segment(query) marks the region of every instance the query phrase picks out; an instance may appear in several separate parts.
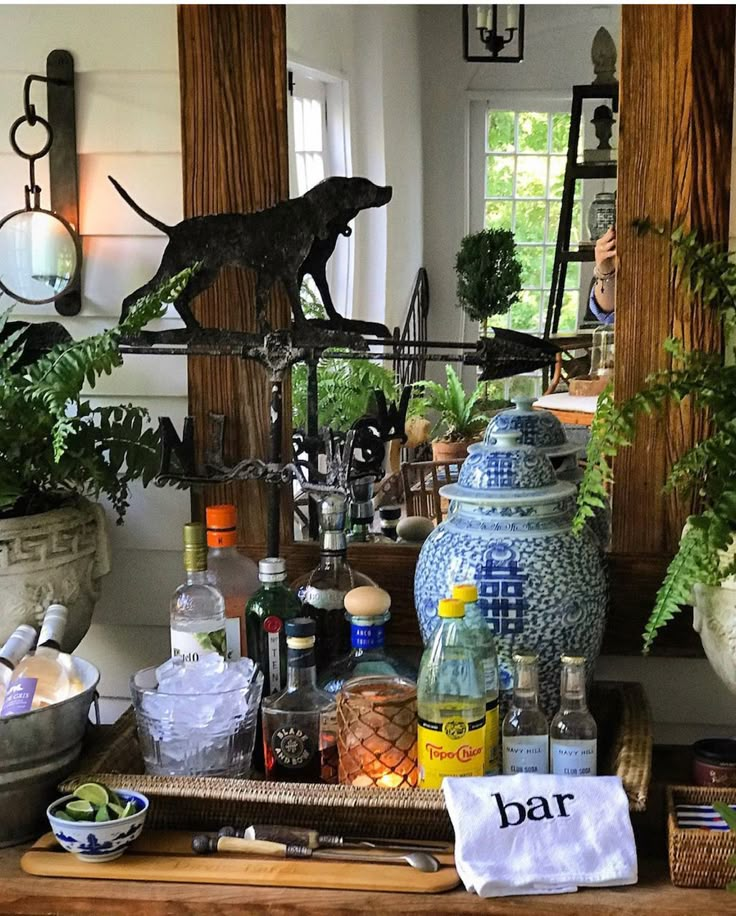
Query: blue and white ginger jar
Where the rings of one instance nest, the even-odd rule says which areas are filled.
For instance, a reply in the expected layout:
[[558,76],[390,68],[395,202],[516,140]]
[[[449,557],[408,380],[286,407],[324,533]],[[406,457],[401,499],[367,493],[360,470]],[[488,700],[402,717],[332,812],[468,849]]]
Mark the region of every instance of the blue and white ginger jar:
[[521,444],[537,447],[550,459],[557,473],[576,467],[578,454],[581,450],[581,445],[570,441],[563,425],[559,418],[549,410],[533,409],[534,398],[526,397],[518,397],[513,400],[514,408],[505,410],[493,416],[486,431],[484,441],[488,446],[493,444],[497,433],[518,431],[521,435]]
[[576,489],[573,483],[558,480],[549,458],[538,448],[520,444],[521,433],[496,431],[495,436],[470,446],[457,483],[443,487],[440,493],[450,501],[447,519],[436,528],[422,546],[415,574],[415,601],[422,637],[426,645],[436,626],[438,600],[451,594],[454,583],[475,582],[479,592],[479,609],[496,634],[503,700],[509,700],[513,676],[512,656],[518,649],[536,651],[539,656],[540,698],[547,715],[553,715],[559,703],[560,655],[570,653],[585,655],[590,676],[601,648],[608,596],[603,556],[593,535],[586,529],[579,537],[572,534],[571,523],[575,513]]

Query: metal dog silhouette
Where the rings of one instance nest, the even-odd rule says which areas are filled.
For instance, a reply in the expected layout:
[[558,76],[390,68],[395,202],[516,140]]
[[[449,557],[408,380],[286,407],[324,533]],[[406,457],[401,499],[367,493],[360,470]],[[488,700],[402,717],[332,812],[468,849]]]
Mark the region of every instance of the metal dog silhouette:
[[[114,187],[137,214],[167,235],[169,240],[156,273],[150,280],[124,299],[121,318],[126,316],[132,304],[186,267],[198,262],[200,267],[173,305],[189,330],[202,327],[190,307],[193,299],[213,284],[222,268],[230,266],[253,270],[256,275],[256,319],[260,330],[267,331],[266,307],[273,284],[280,279],[289,299],[296,328],[315,323],[338,330],[389,336],[384,325],[347,319],[337,313],[329,293],[325,267],[340,234],[349,235],[351,230],[348,224],[361,210],[386,205],[392,197],[392,188],[379,186],[364,178],[331,177],[323,180],[302,196],[253,213],[231,213],[194,217],[170,227],[144,211],[115,179],[109,176]],[[313,276],[329,317],[328,321],[308,322],[302,309],[299,293],[302,279],[307,274]]]

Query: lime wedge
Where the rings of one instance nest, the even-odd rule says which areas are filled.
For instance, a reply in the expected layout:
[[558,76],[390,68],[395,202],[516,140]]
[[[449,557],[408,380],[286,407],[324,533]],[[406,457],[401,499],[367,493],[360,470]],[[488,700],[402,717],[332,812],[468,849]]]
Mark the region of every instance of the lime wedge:
[[81,785],[74,791],[74,795],[79,799],[84,800],[96,806],[102,806],[107,805],[110,800],[108,791],[105,787],[97,783],[90,782]]
[[105,822],[113,819],[111,816],[107,806],[103,805],[97,809],[95,816],[95,822]]
[[53,816],[63,821],[73,821],[75,818],[71,817],[62,810],[58,810],[60,811],[55,812]]
[[127,802],[120,817],[123,818],[137,813],[137,809],[136,805],[132,802]]
[[75,820],[92,820],[95,810],[91,803],[86,800],[76,800],[68,803],[65,809],[65,813]]
[[109,802],[111,803],[107,806],[109,810],[113,812],[116,817],[118,818],[122,817],[125,809],[123,806],[114,802]]

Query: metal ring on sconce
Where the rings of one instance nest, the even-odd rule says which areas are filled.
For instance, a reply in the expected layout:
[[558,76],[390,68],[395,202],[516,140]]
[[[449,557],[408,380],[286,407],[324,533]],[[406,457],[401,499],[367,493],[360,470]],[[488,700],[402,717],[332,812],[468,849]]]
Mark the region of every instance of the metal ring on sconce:
[[[46,119],[36,114],[34,124],[29,117],[23,115],[15,120],[11,126],[9,137],[11,147],[18,156],[29,161],[34,161],[44,157],[48,153],[52,146],[54,137],[52,127]],[[47,135],[47,139],[45,144],[37,153],[26,153],[18,144],[16,138],[17,132],[20,126],[26,122],[32,127],[39,124],[45,128]]]
[[[44,298],[31,298],[10,288],[4,280],[4,276],[0,274],[0,290],[18,302],[31,305],[38,305],[56,302],[70,290],[78,287],[82,260],[82,251],[80,238],[75,231],[73,226],[61,215],[40,207],[31,207],[14,211],[8,214],[0,220],[0,251],[2,251],[2,240],[3,230],[8,231],[7,226],[13,220],[27,215],[31,220],[34,215],[43,216],[58,223],[66,233],[73,255],[73,260],[69,267],[69,272],[62,275],[48,273],[48,277],[54,276],[65,281],[63,287],[52,295]],[[43,254],[50,258],[49,249],[45,248]],[[25,245],[25,251],[29,251],[29,246]],[[31,270],[30,277],[36,279]],[[47,224],[53,228],[53,223]],[[67,251],[66,257],[71,257]]]
[[[59,313],[66,316],[76,315],[81,309],[81,269],[83,253],[79,229],[78,188],[73,60],[70,52],[56,49],[47,56],[45,76],[33,74],[26,77],[23,89],[23,114],[12,123],[9,137],[11,149],[28,164],[28,182],[25,186],[25,208],[13,211],[0,219],[0,292],[19,302],[30,305],[54,304]],[[40,125],[47,132],[43,145],[34,152],[26,152],[18,143],[18,131],[26,123],[31,129]],[[48,155],[49,165],[48,191],[50,199],[50,209],[41,205],[42,190],[36,179],[36,163]],[[46,85],[47,118],[40,116],[31,100],[31,89],[35,81]]]

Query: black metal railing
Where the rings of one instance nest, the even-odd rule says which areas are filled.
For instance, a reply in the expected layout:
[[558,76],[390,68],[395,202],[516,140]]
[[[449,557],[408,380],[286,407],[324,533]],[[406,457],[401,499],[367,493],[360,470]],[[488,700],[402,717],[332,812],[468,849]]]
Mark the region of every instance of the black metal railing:
[[425,377],[428,348],[426,344],[428,337],[428,315],[430,300],[427,270],[421,266],[418,271],[403,328],[395,327],[393,334],[393,369],[397,383],[401,386],[411,385]]

